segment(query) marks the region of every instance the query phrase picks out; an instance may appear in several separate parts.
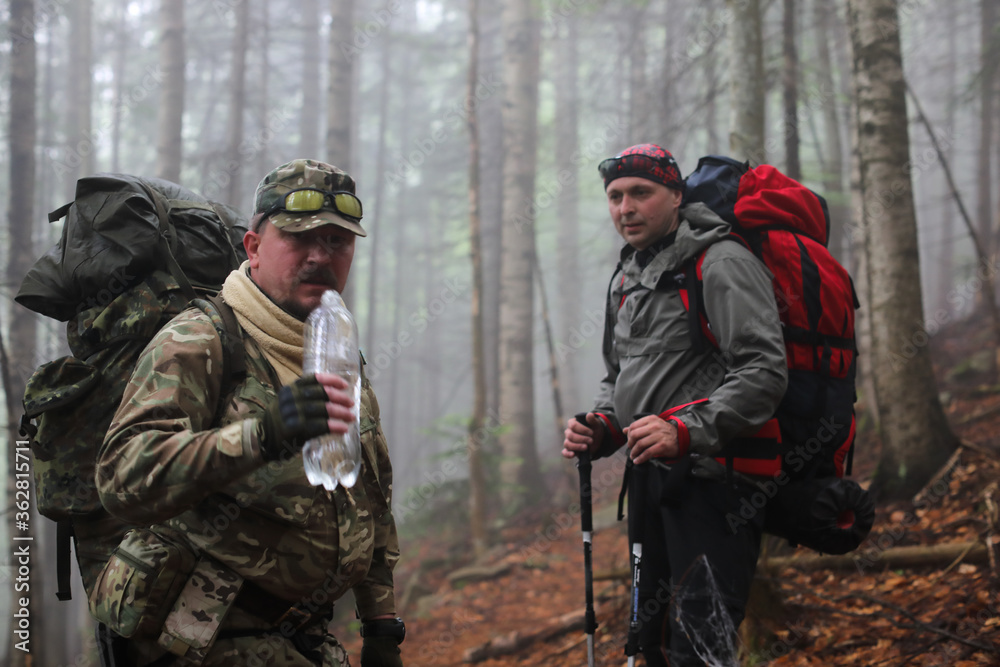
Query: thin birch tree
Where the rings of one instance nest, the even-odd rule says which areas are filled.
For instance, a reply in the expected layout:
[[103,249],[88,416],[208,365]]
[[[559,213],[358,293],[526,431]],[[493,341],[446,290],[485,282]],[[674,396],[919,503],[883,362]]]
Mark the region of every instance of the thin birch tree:
[[730,111],[730,130],[729,151],[737,159],[748,160],[755,165],[767,162],[765,146],[765,83],[763,59],[762,22],[760,0],[726,0],[731,20],[728,26]]
[[504,205],[502,239],[500,317],[500,412],[504,428],[499,440],[503,458],[500,467],[502,484],[501,497],[505,511],[513,511],[539,492],[541,480],[535,441],[534,370],[533,358],[534,304],[533,290],[534,284],[533,259],[535,251],[535,193],[538,93],[540,57],[540,23],[537,16],[537,5],[531,0],[511,0],[503,6],[505,104],[503,108],[504,142]]
[[486,442],[487,395],[485,358],[483,346],[483,328],[482,305],[483,283],[482,238],[479,201],[480,177],[480,158],[478,113],[474,103],[478,78],[479,58],[479,0],[469,0],[469,20],[468,41],[469,61],[466,92],[467,124],[469,135],[469,183],[468,187],[472,276],[472,302],[471,306],[473,385],[474,390],[472,415],[469,421],[467,447],[469,471],[469,525],[473,551],[477,558],[484,554],[488,545],[487,518],[487,494],[483,446]]

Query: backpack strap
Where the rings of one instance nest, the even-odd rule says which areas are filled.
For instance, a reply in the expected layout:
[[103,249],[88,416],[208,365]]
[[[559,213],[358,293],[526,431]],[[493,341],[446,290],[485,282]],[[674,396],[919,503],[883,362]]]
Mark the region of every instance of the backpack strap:
[[223,383],[220,390],[220,398],[214,421],[218,421],[226,407],[223,400],[239,381],[246,377],[246,363],[242,332],[233,310],[222,298],[220,293],[191,300],[191,304],[208,316],[221,340],[223,352]]
[[[700,354],[704,352],[706,341],[718,350],[719,346],[710,325],[705,304],[703,280],[703,264],[710,245],[684,263],[682,273],[674,274],[663,273],[656,285],[656,291],[666,291],[677,290],[688,313],[688,326],[693,352]],[[739,243],[752,250],[744,237],[731,233],[715,243],[728,240]]]
[[703,251],[698,257],[690,259],[685,269],[685,291],[688,299],[682,298],[688,311],[688,328],[694,354],[702,354],[705,348],[704,343],[706,338],[702,334],[703,322],[707,327],[707,315],[704,305],[703,284],[700,273],[706,251]]
[[56,521],[56,558],[57,588],[56,595],[59,601],[67,601],[72,599],[71,590],[71,558],[70,547],[74,534],[73,524],[71,518],[64,518]]
[[623,283],[624,279],[622,262],[619,261],[611,278],[608,285],[606,298],[605,311],[604,333],[602,341],[602,350],[605,358],[609,357],[613,346],[613,336],[617,314],[617,310],[622,306],[614,307],[611,300],[616,277],[621,273]]

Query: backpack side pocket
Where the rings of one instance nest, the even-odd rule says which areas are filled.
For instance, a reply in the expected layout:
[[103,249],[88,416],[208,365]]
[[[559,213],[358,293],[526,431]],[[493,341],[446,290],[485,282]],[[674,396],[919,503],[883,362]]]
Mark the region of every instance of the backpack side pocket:
[[99,621],[118,634],[128,638],[157,638],[168,614],[197,562],[197,555],[167,528],[158,527],[156,532],[148,528],[140,528],[129,531],[101,572],[96,585],[89,597],[90,613]]
[[27,382],[23,402],[25,413],[24,423],[34,420],[38,426],[28,429],[31,439],[38,508],[41,514],[54,520],[89,514],[101,507],[94,484],[85,482],[93,476],[95,451],[92,445],[93,436],[86,427],[95,426],[92,422],[85,425],[80,422],[92,415],[79,413],[79,407],[100,383],[102,375],[98,368],[72,356],[66,356],[40,366]]

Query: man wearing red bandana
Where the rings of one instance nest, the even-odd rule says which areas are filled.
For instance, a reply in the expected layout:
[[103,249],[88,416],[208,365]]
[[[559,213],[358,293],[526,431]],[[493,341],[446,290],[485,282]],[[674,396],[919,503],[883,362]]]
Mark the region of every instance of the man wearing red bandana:
[[[569,459],[586,450],[595,457],[608,456],[624,445],[636,472],[643,471],[637,507],[630,507],[630,533],[643,535],[639,593],[639,643],[648,666],[700,666],[724,653],[743,617],[760,545],[764,509],[740,513],[756,488],[753,477],[731,463],[739,457],[740,439],[756,432],[772,417],[785,391],[787,376],[783,339],[769,271],[742,243],[729,241],[730,225],[701,203],[683,205],[685,182],[671,153],[655,144],[640,144],[600,163],[611,220],[625,242],[609,293],[604,359],[607,370],[592,410],[568,422],[562,454]],[[691,272],[696,272],[708,322],[690,322],[687,303]],[[718,345],[697,345],[691,327],[704,327]]]

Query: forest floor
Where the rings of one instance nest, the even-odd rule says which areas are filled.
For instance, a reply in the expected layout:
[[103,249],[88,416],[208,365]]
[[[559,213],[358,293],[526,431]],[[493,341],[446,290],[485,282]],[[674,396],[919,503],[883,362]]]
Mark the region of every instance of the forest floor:
[[[808,567],[809,550],[791,548],[772,537],[766,550],[772,555],[797,556],[790,566],[758,570],[758,582],[772,594],[754,595],[769,602],[767,614],[750,611],[742,628],[741,664],[789,667],[827,665],[968,667],[1000,664],[1000,577],[995,557],[1000,469],[1000,387],[983,385],[976,358],[996,347],[981,336],[990,327],[961,323],[939,333],[931,342],[939,384],[951,426],[964,444],[935,481],[911,501],[878,504],[875,526],[867,541],[839,567]],[[582,625],[584,595],[582,550],[573,471],[551,480],[556,492],[548,509],[532,509],[507,524],[489,555],[456,580],[455,570],[469,565],[469,543],[442,527],[437,540],[425,536],[405,542],[398,577],[408,635],[403,647],[404,662],[411,667],[465,665],[472,652],[486,653],[484,646],[501,655],[475,661],[482,666],[515,665],[586,666],[587,650]],[[621,459],[594,463],[595,495],[594,564],[598,627],[595,638],[596,665],[623,665],[630,581],[621,575],[628,567],[628,546],[623,522],[615,522]],[[899,547],[975,544],[923,566],[886,561]],[[860,436],[853,478],[866,485],[877,459],[878,444],[872,434]]]

